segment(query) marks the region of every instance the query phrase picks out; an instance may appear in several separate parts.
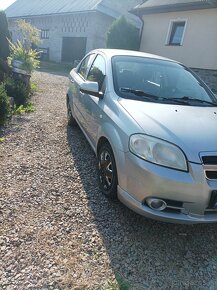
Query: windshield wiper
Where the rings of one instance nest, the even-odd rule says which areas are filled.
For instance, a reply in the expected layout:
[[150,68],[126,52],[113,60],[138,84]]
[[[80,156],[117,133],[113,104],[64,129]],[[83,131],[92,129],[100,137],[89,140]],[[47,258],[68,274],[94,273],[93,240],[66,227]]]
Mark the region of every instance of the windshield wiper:
[[133,94],[137,96],[147,97],[148,98],[154,100],[158,100],[159,98],[159,97],[145,92],[141,90],[124,87],[121,87],[120,90],[122,92],[128,92]]
[[211,101],[202,100],[197,98],[193,98],[186,96],[179,98],[169,98],[172,100],[177,100],[185,104],[190,104],[190,102],[195,102],[204,104],[208,104],[212,106],[217,106],[217,103],[209,102]]
[[144,97],[152,101],[160,101],[173,102],[181,104],[186,104],[186,102],[184,102],[181,100],[174,98],[169,98],[153,95],[145,92],[141,90],[124,87],[121,87],[120,90],[122,92],[128,92],[133,94],[137,96],[140,96],[144,98]]

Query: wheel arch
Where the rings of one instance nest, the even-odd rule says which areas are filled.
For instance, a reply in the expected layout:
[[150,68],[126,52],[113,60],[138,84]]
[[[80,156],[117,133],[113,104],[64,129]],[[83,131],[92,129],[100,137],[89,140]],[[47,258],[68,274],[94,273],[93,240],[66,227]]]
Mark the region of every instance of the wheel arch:
[[115,128],[115,127],[110,124],[107,123],[107,125],[103,127],[103,131],[99,131],[99,136],[96,148],[96,155],[98,155],[99,150],[100,146],[102,146],[106,141],[111,146],[114,156],[116,164],[118,179],[118,184],[122,186],[126,185],[127,179],[126,181],[126,176],[123,169],[124,168],[126,167],[125,152],[129,151],[128,150],[128,139],[126,135],[124,136],[120,136]]
[[109,143],[111,147],[111,145],[109,141],[106,137],[103,136],[102,135],[98,141],[96,151],[97,156],[99,151],[99,150],[102,145],[106,143]]
[[[123,137],[125,136],[120,136],[120,135],[116,129],[113,125],[109,123],[105,123],[102,127],[101,125],[99,132],[98,130],[98,138],[96,149],[96,154],[97,154],[100,147],[103,143],[104,142],[108,142],[112,148],[112,149],[114,153],[117,151],[127,151],[126,145],[127,147],[128,145],[128,141]],[[125,143],[125,147],[124,145]]]

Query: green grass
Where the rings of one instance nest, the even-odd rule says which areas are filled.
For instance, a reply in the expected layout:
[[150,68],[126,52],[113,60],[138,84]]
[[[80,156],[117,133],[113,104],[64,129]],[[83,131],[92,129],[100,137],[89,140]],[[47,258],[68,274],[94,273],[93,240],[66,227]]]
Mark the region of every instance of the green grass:
[[39,67],[38,71],[46,72],[54,74],[64,75],[68,75],[70,71],[73,67],[73,65],[68,63],[59,63],[53,62],[41,61],[40,65],[40,69]]
[[32,82],[30,82],[30,90],[32,95],[37,92],[39,91],[38,85],[36,83]]
[[5,138],[3,137],[0,138],[0,143],[3,143],[5,140]]
[[26,113],[34,112],[35,110],[31,101],[30,101],[24,106],[25,105],[20,105],[19,107],[15,109],[13,113],[16,115],[20,115]]

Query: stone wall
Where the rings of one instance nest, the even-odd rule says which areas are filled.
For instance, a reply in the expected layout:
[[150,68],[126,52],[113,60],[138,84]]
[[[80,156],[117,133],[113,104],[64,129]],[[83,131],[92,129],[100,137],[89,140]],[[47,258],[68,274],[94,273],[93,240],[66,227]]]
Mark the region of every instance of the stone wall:
[[217,93],[217,71],[215,70],[209,70],[197,69],[193,69],[199,76],[209,87],[216,95]]

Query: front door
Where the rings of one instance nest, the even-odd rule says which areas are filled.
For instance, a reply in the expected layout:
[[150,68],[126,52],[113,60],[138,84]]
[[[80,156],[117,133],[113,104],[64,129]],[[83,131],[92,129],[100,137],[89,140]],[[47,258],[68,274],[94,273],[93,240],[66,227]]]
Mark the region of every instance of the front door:
[[[102,100],[97,97],[90,95],[85,95],[84,97],[84,101],[83,106],[84,104],[85,125],[85,129],[94,147],[96,146],[98,130],[101,125],[103,115],[104,99],[102,99]],[[106,67],[104,57],[98,54],[93,63],[87,76],[87,80],[90,81],[97,82],[99,86],[99,90],[103,92],[104,93],[106,89],[106,78],[105,80],[106,72]]]

